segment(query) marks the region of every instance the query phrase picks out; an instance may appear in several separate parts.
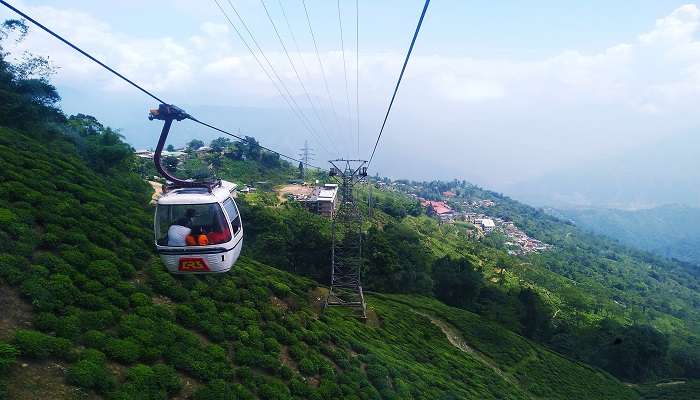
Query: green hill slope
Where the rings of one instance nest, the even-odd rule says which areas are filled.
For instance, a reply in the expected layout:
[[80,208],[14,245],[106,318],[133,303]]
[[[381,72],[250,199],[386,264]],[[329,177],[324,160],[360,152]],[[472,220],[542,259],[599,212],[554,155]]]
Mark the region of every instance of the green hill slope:
[[[26,135],[2,127],[0,134],[2,178],[0,185],[0,278],[4,301],[13,301],[18,312],[2,319],[0,353],[4,392],[9,398],[73,398],[77,397],[226,399],[231,398],[283,399],[288,398],[457,398],[492,399],[561,398],[636,398],[636,394],[605,373],[565,359],[466,311],[450,308],[425,298],[370,295],[371,319],[365,324],[336,310],[320,316],[318,284],[244,258],[230,275],[206,277],[175,277],[168,275],[151,251],[149,192],[146,184],[117,167],[100,174],[80,157],[76,147],[61,135]],[[462,337],[453,345],[444,332],[450,325]],[[459,348],[460,339],[474,351]]]
[[668,205],[649,209],[631,211],[608,209],[591,209],[587,208],[556,210],[556,213],[575,222],[578,227],[615,239],[631,247],[651,252],[663,257],[673,258],[700,265],[700,209],[692,207],[677,205]]

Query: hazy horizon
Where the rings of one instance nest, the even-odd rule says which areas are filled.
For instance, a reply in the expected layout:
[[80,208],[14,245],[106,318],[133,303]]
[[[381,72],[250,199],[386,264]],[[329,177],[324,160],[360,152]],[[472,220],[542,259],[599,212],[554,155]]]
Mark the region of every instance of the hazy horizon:
[[[694,154],[700,117],[694,108],[700,99],[700,10],[696,4],[670,1],[642,1],[632,6],[598,1],[583,5],[566,5],[551,1],[525,5],[514,2],[467,4],[455,0],[432,3],[371,171],[394,178],[423,179],[462,179],[536,205],[603,206],[630,208],[676,203],[700,206],[700,164]],[[318,122],[272,30],[260,2],[249,0],[234,2],[289,89],[317,127],[318,135],[310,135],[293,115],[213,3],[123,1],[108,8],[85,0],[50,2],[25,0],[12,3],[169,101],[214,124],[258,138],[263,144],[294,155],[307,139],[315,150],[317,163],[339,156],[368,157],[423,1],[360,2],[359,51],[360,153],[355,146],[355,2],[342,2],[345,53],[350,91],[346,94],[335,4],[307,0],[332,96],[329,103],[300,2],[283,2],[301,53],[297,53],[277,2],[266,2],[324,123]],[[122,129],[127,141],[137,148],[155,147],[159,125],[146,119],[147,110],[158,104],[115,79],[33,26],[26,40],[7,50],[18,56],[25,51],[50,57],[59,69],[53,80],[63,98],[64,112],[93,114],[109,126]],[[183,123],[175,126],[172,143],[179,146],[192,136],[208,141],[218,136]],[[3,8],[0,19],[17,17]]]

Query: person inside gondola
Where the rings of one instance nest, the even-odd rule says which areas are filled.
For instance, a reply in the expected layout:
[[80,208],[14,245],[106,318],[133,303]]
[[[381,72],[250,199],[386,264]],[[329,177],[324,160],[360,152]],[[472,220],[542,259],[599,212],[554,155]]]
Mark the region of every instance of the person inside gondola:
[[191,236],[192,230],[192,222],[195,215],[195,210],[190,208],[186,210],[186,212],[184,216],[175,221],[175,223],[169,227],[167,236],[168,238],[168,246],[182,246],[191,245],[187,239]]
[[220,214],[214,216],[212,221],[211,230],[207,235],[207,243],[216,244],[228,242],[231,238],[230,230],[229,230],[226,222],[222,214],[218,213]]

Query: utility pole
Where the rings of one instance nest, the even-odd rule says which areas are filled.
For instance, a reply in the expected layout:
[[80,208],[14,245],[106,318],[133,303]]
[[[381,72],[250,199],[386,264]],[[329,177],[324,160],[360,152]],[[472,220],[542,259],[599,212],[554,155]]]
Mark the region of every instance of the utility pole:
[[313,149],[308,146],[308,142],[309,141],[305,140],[304,147],[300,149],[299,157],[303,163],[301,170],[301,179],[304,180],[305,176],[306,167],[313,158],[314,152],[313,154]]
[[364,180],[367,175],[366,169],[367,160],[354,160],[338,159],[329,161],[332,166],[329,175],[339,181],[339,207],[333,218],[332,231],[331,287],[325,302],[324,307],[338,306],[351,308],[361,313],[361,318],[366,319],[366,306],[361,283],[362,249],[362,217],[353,195],[353,188],[356,183]]

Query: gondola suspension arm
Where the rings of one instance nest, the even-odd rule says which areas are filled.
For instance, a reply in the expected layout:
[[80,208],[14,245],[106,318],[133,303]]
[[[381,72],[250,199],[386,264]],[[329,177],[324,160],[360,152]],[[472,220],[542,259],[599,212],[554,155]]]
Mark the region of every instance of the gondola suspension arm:
[[176,187],[199,187],[206,186],[206,183],[189,180],[183,180],[173,175],[161,164],[162,154],[173,120],[177,121],[181,121],[185,119],[192,119],[190,115],[180,108],[173,105],[164,104],[160,104],[158,109],[151,109],[148,116],[149,120],[162,120],[164,123],[158,142],[154,156],[154,163],[158,172]]

